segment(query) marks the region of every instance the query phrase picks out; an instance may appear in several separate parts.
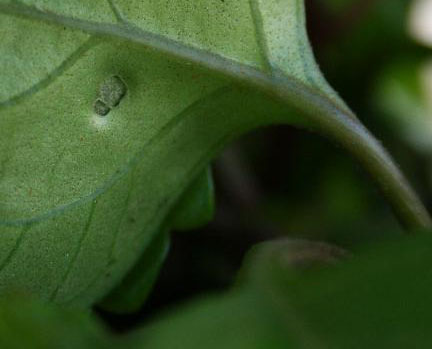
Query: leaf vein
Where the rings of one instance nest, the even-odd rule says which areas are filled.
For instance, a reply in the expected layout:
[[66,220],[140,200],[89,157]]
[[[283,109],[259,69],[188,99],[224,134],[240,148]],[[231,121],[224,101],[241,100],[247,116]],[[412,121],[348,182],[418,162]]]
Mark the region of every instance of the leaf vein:
[[297,17],[296,26],[297,48],[298,48],[301,60],[301,66],[303,71],[303,75],[311,86],[317,86],[314,77],[310,73],[306,63],[307,61],[305,49],[301,39],[304,35],[303,36],[303,31],[305,27],[305,23],[299,19],[304,18],[302,14],[302,7],[303,5],[299,2],[303,0],[296,0],[295,3],[296,19]]
[[108,3],[114,15],[118,22],[123,23],[127,23],[127,21],[125,17],[122,13],[119,8],[114,1],[115,0],[107,0]]
[[263,18],[259,6],[258,0],[249,0],[249,5],[251,12],[252,17],[255,31],[255,35],[258,47],[259,47],[261,57],[264,62],[265,68],[269,73],[273,73],[273,69],[272,64],[270,60],[269,47],[268,48],[267,38],[264,29]]
[[[18,104],[18,103],[43,89],[48,87],[69,68],[75,64],[81,56],[96,44],[96,41],[94,37],[90,37],[81,45],[58,66],[55,69],[48,73],[46,77],[27,89],[3,101],[0,101],[0,108],[2,108]],[[2,6],[0,5],[0,11]]]
[[59,291],[66,282],[78,258],[80,252],[84,241],[88,235],[93,218],[96,206],[98,201],[94,200],[91,205],[89,215],[77,245],[77,247],[70,261],[66,271],[53,292],[50,297],[52,301],[56,299]]
[[19,4],[0,4],[0,13],[43,21],[73,28],[98,36],[115,38],[138,44],[149,49],[165,54],[169,57],[189,62],[216,72],[233,79],[239,83],[249,85],[261,91],[271,95],[282,93],[286,99],[297,105],[299,97],[305,100],[315,99],[314,103],[319,104],[324,108],[329,109],[339,110],[344,114],[353,114],[349,109],[342,108],[322,92],[294,77],[284,73],[272,76],[261,70],[215,53],[211,52],[176,41],[161,35],[146,31],[134,25],[115,25],[104,23],[98,23],[65,16],[46,11],[42,11],[34,7]]
[[230,91],[229,85],[220,88],[206,96],[199,99],[180,112],[171,119],[154,135],[142,146],[141,150],[137,152],[133,158],[122,167],[109,179],[100,187],[93,192],[71,203],[56,207],[47,212],[31,218],[6,221],[0,221],[0,226],[20,226],[24,224],[29,224],[34,223],[57,216],[68,210],[79,206],[85,203],[95,199],[104,193],[134,168],[139,161],[144,157],[146,151],[150,148],[151,144],[157,140],[162,138],[179,123],[183,120],[184,116],[186,115],[196,108],[209,101]]
[[14,246],[10,251],[8,255],[1,264],[0,267],[0,274],[5,268],[11,261],[21,245],[21,244],[26,233],[26,232],[30,230],[31,226],[32,225],[27,225],[22,228],[16,241]]
[[[154,210],[148,223],[148,226],[152,226],[157,225],[158,219],[161,223],[161,221],[165,215],[165,211],[171,204],[177,200],[181,192],[176,193],[176,195],[172,195],[169,200],[165,199],[161,199],[158,205],[156,205]],[[189,182],[191,178],[195,178],[202,170],[208,159],[207,154],[198,159],[196,163],[187,173],[184,177],[185,179],[178,186],[178,188],[182,188],[186,187]],[[210,153],[216,152],[218,150],[226,143],[227,139],[221,139],[216,143],[214,144],[210,150]],[[68,301],[72,302],[79,297],[84,294],[92,285],[96,283],[99,278],[97,276],[86,289],[80,292]],[[235,130],[232,132],[236,133],[240,130]],[[154,237],[151,237],[150,240],[151,241]]]
[[[122,212],[120,215],[119,221],[113,235],[113,240],[109,250],[107,262],[104,269],[107,269],[113,259],[114,253],[115,248],[117,244],[117,241],[121,225],[126,215],[127,210],[133,186],[133,181],[131,181]],[[71,298],[68,302],[71,302],[78,298],[83,294],[86,294],[88,290],[92,288],[99,280],[104,275],[100,273],[90,281],[86,287],[77,294]]]
[[[260,86],[264,83],[267,84],[272,84],[273,80],[269,75],[260,70],[248,65],[243,64],[215,53],[198,48],[186,45],[161,35],[146,31],[134,25],[115,25],[104,23],[98,23],[56,14],[51,12],[43,11],[27,5],[13,4],[0,4],[0,13],[5,13],[10,15],[34,19],[65,26],[103,37],[109,37],[136,43],[148,48],[165,54],[170,57],[193,63],[245,83],[245,82]],[[298,89],[302,82],[290,76],[286,76],[285,86],[291,84],[290,89]],[[308,88],[305,84],[304,88]]]

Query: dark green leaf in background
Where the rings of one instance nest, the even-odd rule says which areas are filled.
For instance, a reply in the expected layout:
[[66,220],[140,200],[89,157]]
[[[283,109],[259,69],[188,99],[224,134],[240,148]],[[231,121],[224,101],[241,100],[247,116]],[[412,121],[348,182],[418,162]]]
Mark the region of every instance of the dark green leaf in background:
[[81,313],[54,307],[52,304],[44,304],[37,300],[20,295],[13,296],[3,297],[0,303],[0,347],[6,349],[49,349],[59,348],[70,349],[81,348],[85,349],[112,348],[116,347],[115,338],[108,335],[103,326],[87,313]]
[[[163,317],[153,324],[138,331],[135,335],[139,348],[309,348],[360,348],[429,348],[432,340],[432,316],[429,310],[432,305],[429,293],[432,283],[431,261],[432,241],[428,233],[412,238],[406,238],[367,250],[354,257],[347,257],[337,249],[333,249],[327,245],[314,244],[310,247],[302,247],[290,241],[270,242],[257,247],[247,260],[246,276],[242,275],[242,282],[228,294],[210,297],[190,303]],[[326,267],[319,266],[319,259],[331,264]],[[338,256],[349,259],[336,262]]]
[[242,349],[287,348],[300,349],[341,348],[429,348],[432,340],[432,316],[429,310],[432,305],[429,293],[432,283],[431,261],[432,251],[432,240],[430,234],[421,234],[414,237],[408,237],[360,251],[354,257],[337,248],[324,244],[287,240],[267,242],[256,246],[248,256],[236,286],[229,292],[202,297],[169,311],[150,323],[125,335],[108,336],[101,327],[86,315],[74,313],[51,304],[44,305],[17,297],[0,301],[0,343],[3,348],[30,348],[87,347],[164,349],[225,348]]

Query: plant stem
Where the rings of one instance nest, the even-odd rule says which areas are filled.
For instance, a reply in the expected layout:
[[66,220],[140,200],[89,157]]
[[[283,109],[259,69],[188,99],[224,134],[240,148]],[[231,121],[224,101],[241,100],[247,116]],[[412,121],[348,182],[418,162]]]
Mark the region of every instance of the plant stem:
[[282,78],[274,78],[272,84],[263,88],[279,101],[295,106],[302,111],[322,134],[343,145],[354,157],[358,159],[377,182],[382,192],[386,196],[401,224],[410,232],[414,229],[428,228],[432,227],[431,217],[391,157],[381,144],[352,113],[342,110],[336,106],[328,99],[304,88],[300,89],[293,89],[291,82],[287,85]]

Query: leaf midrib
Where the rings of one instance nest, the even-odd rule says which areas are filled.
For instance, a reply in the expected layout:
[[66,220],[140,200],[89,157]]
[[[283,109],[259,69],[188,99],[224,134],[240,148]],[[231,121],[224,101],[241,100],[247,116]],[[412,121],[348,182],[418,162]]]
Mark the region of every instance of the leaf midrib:
[[[299,92],[305,96],[313,96],[321,100],[321,104],[331,109],[337,109],[346,115],[353,116],[351,111],[336,103],[319,90],[309,86],[297,78],[288,75],[281,71],[273,71],[272,75],[254,67],[202,49],[189,46],[169,38],[142,29],[129,22],[123,22],[119,24],[101,23],[60,15],[49,11],[43,11],[31,6],[18,3],[0,4],[0,13],[38,20],[55,24],[82,31],[86,33],[102,37],[115,38],[138,44],[149,49],[156,51],[187,63],[197,65],[231,78],[240,83],[254,87],[272,96],[272,90],[279,89],[282,85],[286,93],[292,94],[292,101],[299,97]],[[257,37],[261,36],[260,23],[254,23],[257,33]],[[263,45],[261,38],[258,42],[259,46]],[[259,48],[265,52],[265,47]]]

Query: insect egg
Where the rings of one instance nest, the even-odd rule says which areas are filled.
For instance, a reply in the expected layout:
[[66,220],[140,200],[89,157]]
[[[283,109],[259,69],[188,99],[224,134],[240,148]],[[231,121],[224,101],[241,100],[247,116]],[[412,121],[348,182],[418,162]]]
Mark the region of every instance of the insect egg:
[[112,108],[117,106],[125,95],[127,91],[126,85],[120,77],[114,75],[104,80],[99,89],[98,97],[95,102],[93,107],[95,113],[101,116],[107,115]]

